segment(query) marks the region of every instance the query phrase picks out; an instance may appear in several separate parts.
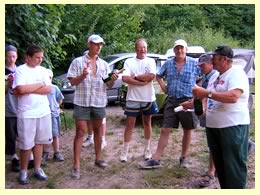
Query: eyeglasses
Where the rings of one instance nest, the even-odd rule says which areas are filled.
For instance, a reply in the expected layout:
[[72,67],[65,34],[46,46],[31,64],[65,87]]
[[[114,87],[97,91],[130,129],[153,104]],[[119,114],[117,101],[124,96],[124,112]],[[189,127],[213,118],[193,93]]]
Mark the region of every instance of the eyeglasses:
[[218,76],[218,77],[214,83],[213,84],[213,85],[216,90],[217,85],[218,85],[220,80],[220,76]]

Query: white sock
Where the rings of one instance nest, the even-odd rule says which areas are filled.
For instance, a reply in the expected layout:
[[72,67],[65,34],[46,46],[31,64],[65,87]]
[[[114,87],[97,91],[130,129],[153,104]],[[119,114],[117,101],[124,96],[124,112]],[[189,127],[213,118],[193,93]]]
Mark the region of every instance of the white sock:
[[150,147],[151,139],[145,139],[145,150],[150,150]]
[[124,142],[124,150],[126,153],[127,154],[128,154],[129,148],[129,143],[131,142]]
[[93,140],[94,136],[93,134],[88,134],[88,140]]
[[105,140],[105,136],[102,136],[102,142],[103,142],[107,141]]
[[19,159],[16,153],[13,155],[12,154],[12,159],[16,159],[19,160]]

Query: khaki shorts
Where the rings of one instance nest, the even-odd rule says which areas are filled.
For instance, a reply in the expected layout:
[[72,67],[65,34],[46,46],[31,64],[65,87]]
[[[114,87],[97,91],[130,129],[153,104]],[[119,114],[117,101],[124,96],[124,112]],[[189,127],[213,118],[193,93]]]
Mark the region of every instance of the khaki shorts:
[[18,143],[19,148],[23,150],[27,150],[31,149],[37,144],[51,144],[52,142],[52,137],[51,118],[51,114],[49,114],[45,116],[40,118],[17,118],[17,123],[18,139],[19,145]]
[[188,112],[181,111],[176,113],[173,109],[180,105],[180,103],[182,103],[190,99],[191,98],[184,98],[176,99],[172,97],[169,97],[167,100],[166,105],[164,111],[164,116],[162,128],[178,128],[180,122],[184,130],[185,129],[193,129],[195,128],[197,124],[194,112],[192,112],[186,111]]
[[98,119],[102,119],[106,117],[105,107],[100,108],[92,107],[84,107],[76,105],[74,105],[74,109],[73,116],[75,119],[76,120],[85,120]]

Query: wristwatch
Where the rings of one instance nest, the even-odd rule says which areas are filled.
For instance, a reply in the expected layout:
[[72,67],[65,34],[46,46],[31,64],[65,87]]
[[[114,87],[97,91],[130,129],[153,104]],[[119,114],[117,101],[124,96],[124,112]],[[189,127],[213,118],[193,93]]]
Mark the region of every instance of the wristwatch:
[[208,98],[212,99],[210,98],[212,98],[212,93],[213,92],[209,91]]

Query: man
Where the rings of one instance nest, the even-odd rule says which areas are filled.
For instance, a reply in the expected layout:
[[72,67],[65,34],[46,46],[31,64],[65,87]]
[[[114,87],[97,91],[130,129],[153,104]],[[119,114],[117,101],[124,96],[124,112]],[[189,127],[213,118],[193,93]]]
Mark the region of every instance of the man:
[[16,153],[16,149],[17,129],[17,98],[12,92],[12,85],[14,77],[14,73],[16,69],[17,52],[17,48],[11,45],[7,45],[5,51],[5,63],[6,61],[5,68],[5,121],[5,153],[8,160],[11,160],[11,163],[12,171],[16,172],[20,172],[20,168],[19,159]]
[[[166,93],[168,96],[164,112],[163,126],[161,132],[157,148],[151,159],[145,163],[146,164],[140,167],[146,169],[156,168],[160,168],[160,159],[166,146],[167,146],[169,135],[172,128],[178,128],[180,122],[183,128],[182,148],[181,155],[179,161],[181,167],[187,167],[188,163],[187,158],[188,150],[191,140],[191,131],[196,127],[193,116],[194,117],[192,112],[174,112],[174,108],[179,106],[182,103],[192,98],[192,88],[195,84],[196,78],[200,73],[200,69],[197,65],[197,61],[190,57],[186,56],[187,50],[187,44],[185,40],[180,39],[175,41],[173,49],[175,54],[175,57],[166,61],[157,74],[156,77],[157,80],[164,93]],[[166,75],[167,87],[163,80],[164,75],[165,77]]]
[[101,152],[102,133],[101,131],[102,121],[106,114],[105,111],[105,107],[107,103],[107,99],[106,90],[107,87],[111,88],[118,77],[118,75],[114,74],[111,81],[104,83],[103,79],[108,77],[109,72],[109,67],[107,63],[98,56],[104,44],[104,40],[99,35],[93,34],[88,39],[88,45],[89,51],[84,55],[73,60],[68,71],[67,77],[70,81],[72,85],[76,86],[74,100],[74,110],[73,117],[75,118],[76,128],[76,134],[74,139],[73,148],[74,160],[73,167],[71,175],[73,179],[80,179],[80,156],[82,145],[84,135],[87,128],[87,123],[91,120],[92,125],[93,127],[94,135],[95,155],[96,153],[95,165],[101,168],[107,167],[109,165],[102,159]]
[[218,46],[212,54],[213,56],[212,61],[214,69],[218,70],[220,74],[217,78],[210,81],[207,89],[200,87],[194,87],[193,92],[194,96],[198,98],[204,98],[208,97],[211,101],[207,104],[206,119],[206,129],[208,145],[212,154],[218,177],[221,188],[226,189],[242,189],[246,187],[247,177],[247,156],[248,148],[249,126],[250,120],[248,107],[249,87],[248,79],[245,73],[241,67],[232,67],[233,50],[227,46]]
[[[198,61],[198,65],[200,68],[203,75],[201,86],[206,89],[207,89],[208,84],[210,79],[214,79],[218,77],[219,74],[218,71],[217,71],[213,69],[213,65],[211,61],[211,55],[207,54],[203,54],[199,59]],[[211,153],[210,152],[209,160],[209,164],[208,171],[204,174],[202,176],[201,180],[199,181],[199,185],[202,187],[207,187],[214,183],[216,181],[215,174],[215,168]],[[205,127],[206,125],[205,110],[204,113],[200,118],[200,125],[201,127]],[[206,104],[205,98],[203,101],[204,105],[203,106],[204,110],[207,107]],[[207,100],[210,101],[210,100],[211,99]]]
[[127,122],[126,127],[124,133],[124,145],[120,157],[120,162],[127,162],[128,153],[129,149],[129,145],[136,120],[137,116],[142,116],[142,118],[144,129],[144,136],[145,140],[144,155],[145,161],[151,158],[150,144],[152,131],[151,120],[152,115],[158,112],[158,109],[155,100],[155,92],[153,86],[153,79],[155,78],[156,70],[156,65],[154,60],[150,58],[146,57],[147,51],[147,44],[145,39],[138,39],[135,44],[136,57],[131,58],[126,60],[124,65],[125,71],[122,77],[123,82],[128,83],[128,88],[126,100],[126,104],[125,113],[127,117]]
[[51,90],[51,83],[46,68],[40,66],[44,56],[44,50],[38,46],[29,46],[26,52],[26,63],[18,67],[15,72],[13,87],[14,94],[17,95],[18,102],[17,115],[17,126],[19,141],[21,168],[19,178],[19,184],[28,184],[29,179],[27,171],[29,158],[32,150],[33,150],[34,160],[34,176],[40,180],[47,180],[48,178],[40,167],[42,158],[43,144],[49,144],[52,142],[51,125],[51,115],[47,95]]

